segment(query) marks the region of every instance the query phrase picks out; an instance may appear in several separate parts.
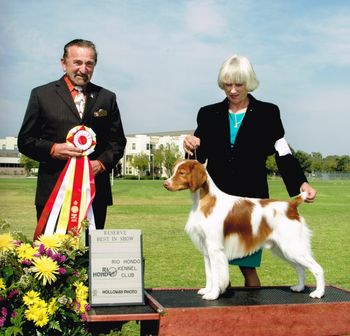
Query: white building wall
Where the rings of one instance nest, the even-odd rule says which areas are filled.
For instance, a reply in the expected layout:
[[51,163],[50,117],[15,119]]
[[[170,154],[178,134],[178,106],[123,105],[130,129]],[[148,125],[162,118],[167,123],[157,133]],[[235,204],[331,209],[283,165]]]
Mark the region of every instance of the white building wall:
[[20,155],[18,151],[17,142],[17,137],[7,137],[0,140],[0,175],[22,175],[25,173],[24,169],[20,167]]
[[178,149],[183,156],[185,155],[185,152],[183,148],[183,141],[186,135],[182,135],[178,136],[164,136],[160,138],[159,139],[158,143],[156,148],[159,148],[160,145],[166,146],[168,144],[174,144]]
[[17,143],[17,138],[15,137],[7,137],[3,139],[0,139],[0,150],[18,150]]
[[[175,144],[184,157],[185,154],[183,148],[183,140],[186,135],[192,133],[189,131],[182,135],[181,132],[172,132],[174,135],[168,135],[164,132],[160,134],[153,133],[149,135],[141,134],[126,136],[127,142],[123,158],[121,159],[122,169],[122,175],[137,175],[138,171],[131,166],[132,156],[143,153],[150,157],[150,163],[152,160],[152,150],[159,148],[160,145],[166,146],[168,144]],[[17,145],[17,137],[7,137],[4,139],[0,139],[0,150],[18,150]],[[0,156],[0,162],[4,163],[12,162],[19,162],[19,157],[8,159]]]
[[122,175],[137,175],[137,171],[131,164],[132,156],[144,153],[145,154],[150,155],[151,151],[150,152],[151,145],[150,140],[150,136],[144,135],[137,135],[133,136],[127,136],[127,142],[123,158],[122,159]]

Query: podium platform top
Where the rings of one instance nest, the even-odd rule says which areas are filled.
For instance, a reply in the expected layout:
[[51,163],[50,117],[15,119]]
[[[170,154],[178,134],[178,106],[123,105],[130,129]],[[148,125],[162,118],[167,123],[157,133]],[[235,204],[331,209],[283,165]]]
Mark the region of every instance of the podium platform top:
[[320,299],[313,299],[308,296],[315,289],[311,287],[306,287],[304,291],[300,293],[292,292],[288,286],[272,286],[270,287],[247,288],[243,287],[229,287],[226,292],[216,300],[211,301],[203,300],[201,296],[197,294],[198,289],[147,289],[148,293],[165,308],[187,308],[191,307],[202,308],[208,307],[241,306],[271,305],[302,304],[316,304],[350,302],[350,292],[333,286],[327,286],[324,297]]
[[[116,306],[93,307],[88,314],[88,320],[120,320],[124,319],[135,320],[142,320],[155,319],[159,318],[158,314],[161,314],[169,309],[178,308],[203,308],[226,307],[266,306],[285,305],[304,305],[311,304],[313,305],[345,303],[350,303],[350,292],[333,286],[326,286],[325,296],[320,299],[313,299],[309,297],[312,287],[307,287],[303,292],[299,293],[292,292],[288,286],[272,286],[270,287],[249,288],[241,287],[231,287],[221,296],[216,300],[210,301],[204,300],[197,293],[198,289],[188,288],[157,288],[145,290],[146,301],[146,305]],[[118,319],[115,315],[119,315]]]

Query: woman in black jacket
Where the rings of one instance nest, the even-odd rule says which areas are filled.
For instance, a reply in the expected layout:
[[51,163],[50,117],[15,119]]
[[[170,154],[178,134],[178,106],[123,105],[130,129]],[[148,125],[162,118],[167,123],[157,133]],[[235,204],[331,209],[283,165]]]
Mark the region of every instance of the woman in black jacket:
[[[267,157],[274,154],[278,168],[290,196],[294,196],[305,190],[308,196],[306,201],[311,202],[315,199],[316,191],[309,185],[297,159],[293,156],[287,142],[284,138],[284,131],[278,106],[257,100],[249,93],[255,90],[259,84],[252,66],[249,60],[243,56],[234,55],[222,64],[218,77],[218,85],[226,93],[226,98],[221,102],[200,108],[197,118],[197,127],[193,135],[187,136],[184,141],[184,150],[202,163],[207,162],[207,170],[218,187],[223,191],[232,195],[247,197],[269,198],[266,163]],[[261,250],[245,258],[230,261],[230,264],[238,265],[245,279],[245,286],[260,286],[260,281],[255,268],[261,265]]]

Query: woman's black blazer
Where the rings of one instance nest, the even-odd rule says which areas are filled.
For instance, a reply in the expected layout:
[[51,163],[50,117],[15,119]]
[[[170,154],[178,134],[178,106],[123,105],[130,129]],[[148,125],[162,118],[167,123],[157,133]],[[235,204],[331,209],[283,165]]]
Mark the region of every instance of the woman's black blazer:
[[207,170],[217,186],[223,191],[232,195],[250,197],[265,198],[269,197],[266,163],[267,157],[274,154],[278,168],[290,196],[299,195],[301,184],[307,180],[296,158],[291,154],[279,156],[274,147],[276,141],[284,137],[284,132],[279,109],[276,105],[256,100],[252,95],[248,95],[250,102],[239,130],[233,148],[230,143],[230,133],[228,115],[228,98],[221,102],[200,108],[197,118],[197,128],[193,134],[201,139],[201,144],[196,151],[197,159],[203,163],[207,160]]

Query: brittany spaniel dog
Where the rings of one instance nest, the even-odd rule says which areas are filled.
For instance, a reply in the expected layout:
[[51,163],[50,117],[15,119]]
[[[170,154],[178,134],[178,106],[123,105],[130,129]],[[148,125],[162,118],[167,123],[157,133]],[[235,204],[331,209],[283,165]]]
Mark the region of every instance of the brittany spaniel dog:
[[204,256],[206,282],[206,286],[198,291],[202,298],[208,300],[215,300],[225,291],[229,284],[229,273],[228,260],[248,256],[263,247],[271,249],[274,253],[294,266],[298,275],[298,285],[290,287],[292,291],[299,292],[304,291],[305,275],[305,267],[313,274],[316,280],[316,289],[310,293],[310,298],[320,298],[324,295],[325,287],[323,269],[312,256],[310,240],[310,232],[303,218],[298,214],[297,206],[305,200],[305,192],[301,194],[292,200],[286,201],[240,197],[227,194],[218,189],[202,164],[195,160],[183,160],[175,165],[173,175],[164,182],[164,187],[170,191],[176,191],[188,189],[192,192],[193,204],[185,229],[194,244]]

